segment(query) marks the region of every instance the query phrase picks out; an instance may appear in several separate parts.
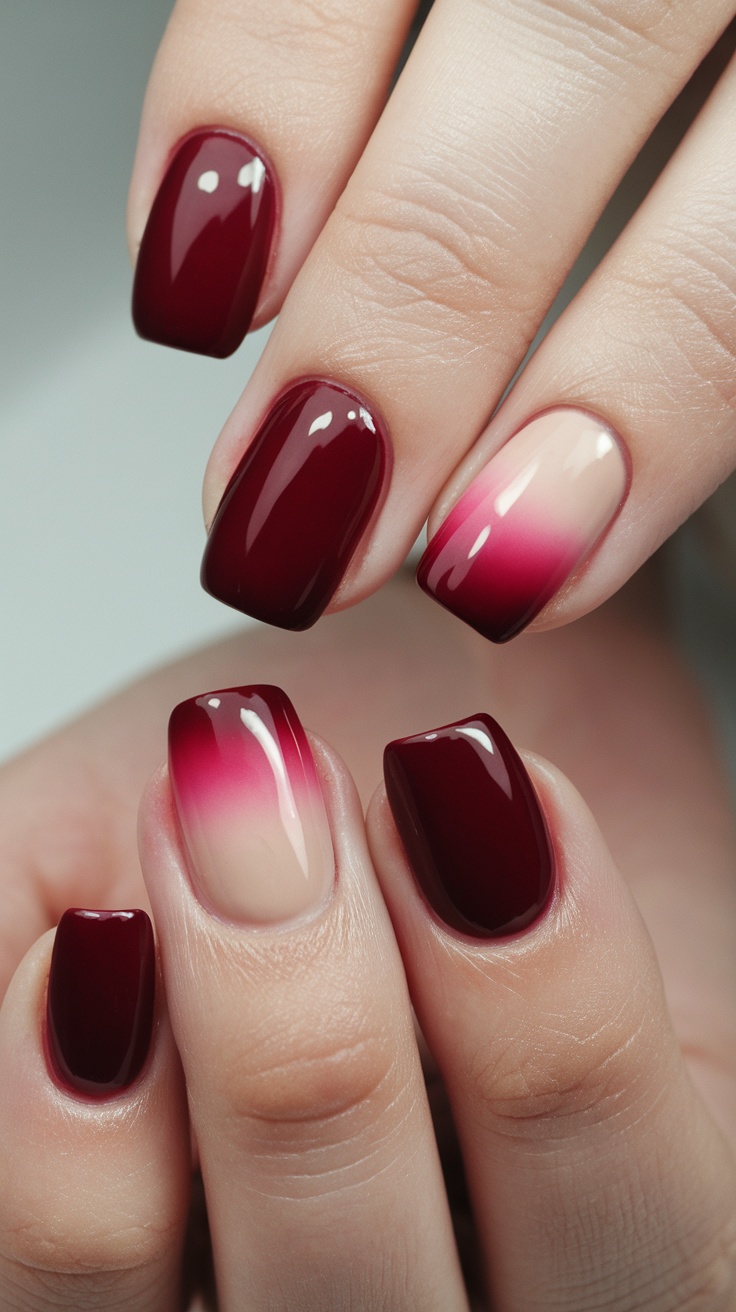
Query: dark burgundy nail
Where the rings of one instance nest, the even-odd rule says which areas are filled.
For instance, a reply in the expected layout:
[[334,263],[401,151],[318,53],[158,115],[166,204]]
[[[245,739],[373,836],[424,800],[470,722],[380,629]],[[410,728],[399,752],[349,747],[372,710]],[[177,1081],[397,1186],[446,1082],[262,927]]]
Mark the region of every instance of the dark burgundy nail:
[[99,1097],[115,1093],[131,1084],[140,1073],[148,1052],[152,1029],[155,983],[155,956],[151,920],[143,910],[116,911],[72,909],[65,912],[57,928],[48,983],[47,1022],[48,1057],[59,1081],[69,1089]]
[[256,146],[241,136],[225,130],[206,129],[187,136],[174,154],[156,195],[142,239],[136,265],[133,295],[133,320],[139,335],[158,343],[216,357],[227,357],[238,347],[250,327],[263,280],[273,232],[275,213],[275,187],[271,172]]
[[507,935],[523,930],[539,916],[550,899],[554,881],[554,864],[545,822],[535,793],[523,763],[505,733],[489,715],[480,714],[430,732],[390,743],[384,753],[384,769],[388,799],[403,846],[422,892],[438,916],[449,926],[479,939]]
[[358,396],[336,383],[307,378],[292,386],[274,405],[234,473],[215,516],[204,555],[201,578],[203,587],[217,599],[258,619],[293,631],[308,628],[317,620],[333,596],[377,504],[384,479],[388,445],[379,419]]

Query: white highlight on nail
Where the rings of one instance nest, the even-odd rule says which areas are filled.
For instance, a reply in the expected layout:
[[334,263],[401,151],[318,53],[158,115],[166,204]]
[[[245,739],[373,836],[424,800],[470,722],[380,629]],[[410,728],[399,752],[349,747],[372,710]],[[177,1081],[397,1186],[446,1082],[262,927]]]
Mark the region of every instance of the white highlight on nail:
[[569,452],[562,465],[563,470],[570,473],[575,477],[579,477],[584,474],[594,461],[603,459],[610,454],[613,448],[613,441],[609,433],[600,430],[592,432],[589,430],[582,433],[574,446]]
[[370,431],[375,434],[376,430],[372,417],[368,411],[364,407],[360,407],[359,412],[361,418]]
[[317,417],[312,423],[308,431],[308,437],[319,431],[328,428],[333,419],[333,415],[332,411],[328,411]]
[[208,699],[208,705],[216,710],[221,704],[221,699],[214,697]]
[[237,178],[238,185],[244,188],[250,188],[254,195],[258,193],[261,187],[266,172],[264,164],[258,157],[254,157],[254,159],[242,167],[238,173]]
[[514,794],[508,770],[501,756],[496,755],[492,739],[487,732],[472,726],[456,726],[456,732],[475,741],[490,755],[494,757],[494,767],[488,767],[496,784],[500,787],[510,800]]
[[505,516],[525,491],[539,470],[540,464],[539,460],[532,460],[511,482],[503,491],[499,493],[494,502],[494,509],[499,517]]
[[350,410],[347,415],[348,420],[353,421],[356,419],[356,413],[354,410]]
[[271,767],[276,785],[280,818],[299,865],[305,877],[309,876],[305,835],[280,749],[275,739],[255,711],[245,708],[240,708],[240,719],[246,729],[252,733],[264,752]]
[[494,754],[494,747],[491,739],[487,732],[474,727],[466,726],[459,726],[456,730],[457,733],[468,737],[478,742],[484,750],[488,751],[490,754]]
[[217,188],[219,184],[219,175],[217,171],[213,170],[208,170],[201,174],[197,180],[197,188],[207,193],[213,193]]
[[467,559],[470,560],[480,551],[487,541],[490,535],[491,529],[491,525],[487,524],[479,533],[473,545],[468,553]]

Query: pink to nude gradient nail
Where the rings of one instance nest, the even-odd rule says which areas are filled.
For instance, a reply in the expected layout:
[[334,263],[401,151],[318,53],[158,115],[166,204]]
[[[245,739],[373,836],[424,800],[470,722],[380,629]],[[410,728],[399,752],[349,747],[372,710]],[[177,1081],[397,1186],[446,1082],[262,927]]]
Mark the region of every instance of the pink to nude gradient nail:
[[422,589],[491,641],[504,642],[518,634],[547,604],[593,547],[620,508],[627,486],[627,467],[621,446],[610,428],[591,415],[571,408],[543,413],[515,434],[470,485],[431,541],[420,562],[416,576]]
[[334,883],[335,864],[329,824],[315,764],[304,730],[287,696],[275,686],[261,685],[210,692],[177,705],[169,723],[169,768],[172,792],[190,864],[193,883],[202,902],[219,916],[242,923],[269,924],[290,920],[312,911],[326,901]]

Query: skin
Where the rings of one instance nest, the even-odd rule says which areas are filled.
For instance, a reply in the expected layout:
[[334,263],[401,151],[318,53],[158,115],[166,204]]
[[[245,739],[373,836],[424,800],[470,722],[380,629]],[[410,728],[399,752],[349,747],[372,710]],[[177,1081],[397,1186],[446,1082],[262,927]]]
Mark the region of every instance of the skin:
[[[331,376],[364,394],[383,416],[392,438],[393,468],[385,501],[358,548],[331,606],[352,606],[396,571],[427,517],[431,536],[481,469],[538,412],[563,406],[592,412],[618,433],[626,455],[630,484],[618,517],[535,621],[537,629],[566,623],[611,595],[734,467],[734,385],[736,261],[732,159],[736,104],[733,27],[715,44],[734,13],[732,0],[630,6],[623,0],[589,0],[563,5],[515,0],[437,0],[386,106],[384,93],[414,6],[278,0],[267,12],[251,0],[222,4],[179,0],[157,57],[146,97],[129,201],[129,243],[134,257],[153,196],[175,143],[192,128],[219,123],[251,134],[271,156],[282,189],[279,231],[255,323],[280,315],[258,366],[214,447],[204,481],[204,519],[209,526],[231,475],[276,396],[290,381],[305,375]],[[499,403],[601,213],[642,146],[646,148],[586,250],[585,273],[624,227],[609,253],[557,321],[498,410]],[[631,214],[665,164],[662,175],[633,218]],[[313,97],[314,69],[320,69],[321,95]]]
[[[304,638],[253,633],[160,671],[4,768],[0,782],[0,979],[6,992],[0,1016],[0,1137],[0,1307],[171,1309],[201,1286],[197,1307],[213,1304],[202,1211],[206,1205],[220,1308],[410,1308],[729,1309],[736,1306],[733,838],[723,783],[700,702],[672,652],[651,578],[577,625],[494,651],[397,582],[359,610],[333,617]],[[205,489],[207,519],[274,391],[299,372],[332,372],[374,397],[391,426],[397,458],[391,492],[334,604],[347,608],[391,575],[436,496],[432,530],[481,466],[533,412],[566,402],[599,412],[621,432],[632,456],[632,489],[616,528],[540,621],[556,626],[598,605],[731,468],[733,446],[733,275],[731,146],[732,72],[631,226],[539,351],[489,428],[483,428],[599,212],[634,153],[733,13],[729,4],[651,6],[643,15],[619,3],[555,10],[566,34],[561,58],[543,5],[501,7],[439,2],[382,122],[374,127],[410,17],[409,5],[294,5],[218,5],[178,4],[149,89],[130,203],[133,252],[170,148],[189,128],[216,121],[252,132],[270,151],[283,186],[283,225],[257,321],[285,307],[264,359],[212,456]],[[160,757],[170,705],[205,688],[261,680],[284,684],[310,728],[339,860],[335,896],[311,918],[258,935],[210,915],[195,899]],[[379,785],[364,830],[361,809],[377,785],[385,740],[488,707],[522,748],[554,840],[563,890],[543,921],[514,943],[467,946],[437,927],[417,895]],[[133,1089],[103,1105],[72,1099],[50,1080],[43,1051],[43,1005],[54,924],[67,905],[150,906],[161,951],[157,1019],[150,1061]],[[154,766],[140,820],[142,883],[133,834],[138,794]],[[489,172],[463,166],[475,143],[493,146]],[[494,35],[495,78],[482,66],[481,26]],[[571,195],[570,166],[592,161]],[[482,109],[470,144],[462,122]],[[439,148],[426,172],[427,140]]]
[[[573,627],[496,650],[434,607],[405,580],[302,637],[254,631],[157,672],[7,766],[2,771],[3,969],[10,984],[0,1016],[0,1055],[5,1072],[0,1120],[0,1307],[35,1308],[41,1286],[50,1306],[171,1308],[177,1302],[189,1177],[188,1120],[197,1137],[222,1307],[307,1307],[487,1307],[489,1283],[496,1308],[588,1307],[721,1309],[735,1307],[732,1226],[736,1188],[731,1154],[736,1128],[733,840],[725,790],[700,699],[673,652],[659,612],[655,578]],[[284,685],[310,728],[341,870],[330,905],[292,927],[254,931],[212,917],[194,897],[162,768],[148,787],[140,823],[145,892],[133,843],[136,798],[163,749],[167,711],[175,701],[205,689],[266,679]],[[356,789],[333,747],[338,747],[366,803],[376,786],[384,741],[482,709],[492,710],[522,748],[562,862],[564,895],[543,921],[516,941],[471,947],[439,929],[417,895],[379,787],[368,813],[369,859]],[[58,1090],[46,1073],[39,1028],[53,923],[66,905],[153,905],[164,981],[152,1058],[136,1086],[108,1104],[81,1103]],[[412,1038],[410,995],[431,1051]],[[459,1183],[460,1152],[466,1155],[469,1191]],[[172,1030],[189,1090],[187,1113]],[[450,1219],[457,1233],[464,1275],[455,1256]],[[204,1250],[189,1234],[193,1262]]]

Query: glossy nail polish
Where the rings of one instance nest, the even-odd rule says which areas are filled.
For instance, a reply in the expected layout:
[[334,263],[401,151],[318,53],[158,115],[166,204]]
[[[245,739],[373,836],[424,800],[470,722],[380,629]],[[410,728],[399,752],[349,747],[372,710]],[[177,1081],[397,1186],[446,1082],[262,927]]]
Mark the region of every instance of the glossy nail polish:
[[334,594],[376,506],[384,481],[387,459],[387,441],[380,422],[360,398],[336,383],[308,378],[295,384],[276,402],[233,475],[213,521],[203,560],[201,579],[203,587],[217,599],[260,620],[292,630],[306,629],[318,619]]
[[140,336],[158,343],[216,357],[227,357],[238,347],[250,327],[266,269],[275,221],[275,188],[269,165],[254,144],[231,131],[207,129],[187,135],[175,152],[155,197],[137,257],[133,294],[133,320]]
[[467,489],[431,541],[420,562],[416,576],[421,587],[454,614],[494,642],[504,642],[516,635],[541,611],[591,549],[620,508],[627,486],[627,469],[621,447],[609,428],[586,412],[560,408],[537,417],[513,436]]
[[325,903],[333,887],[335,868],[329,823],[312,753],[293,706],[279,687],[261,685],[210,692],[177,705],[169,723],[169,767],[172,793],[190,864],[193,883],[202,902],[219,916],[242,923],[269,924],[293,919]]
[[131,1085],[141,1071],[149,1050],[153,1018],[155,983],[155,951],[151,921],[143,910],[116,911],[72,909],[65,912],[57,927],[48,982],[46,1038],[49,1063],[59,1082],[73,1092],[99,1097],[110,1096]]
[[411,868],[428,903],[445,924],[470,936],[487,939],[517,933],[532,924],[545,909],[554,888],[554,863],[546,826],[534,789],[520,757],[499,725],[487,714],[479,714],[465,720],[389,744],[384,753],[384,772],[389,805]]

